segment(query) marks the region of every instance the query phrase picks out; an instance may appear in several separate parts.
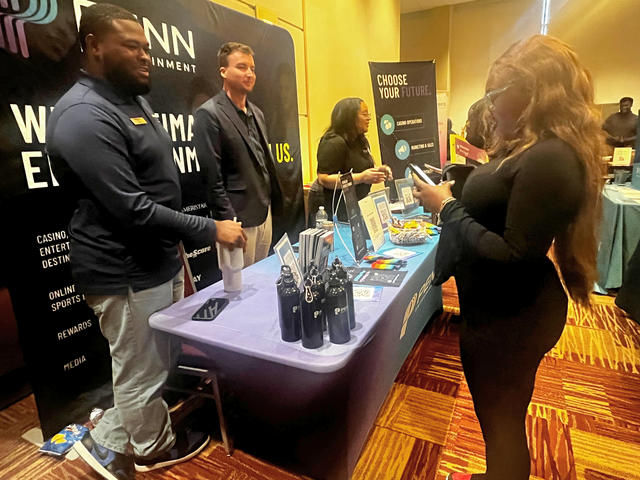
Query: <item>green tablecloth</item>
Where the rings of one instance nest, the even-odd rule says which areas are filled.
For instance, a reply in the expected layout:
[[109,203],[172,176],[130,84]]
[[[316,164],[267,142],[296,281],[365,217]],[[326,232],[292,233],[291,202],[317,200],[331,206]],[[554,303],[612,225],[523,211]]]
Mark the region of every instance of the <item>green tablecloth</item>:
[[619,288],[622,284],[624,272],[626,266],[640,240],[640,191],[630,188],[628,184],[623,186],[619,185],[606,185],[603,192],[603,212],[600,236],[600,243],[597,260],[598,278],[596,290],[604,291],[611,288]]

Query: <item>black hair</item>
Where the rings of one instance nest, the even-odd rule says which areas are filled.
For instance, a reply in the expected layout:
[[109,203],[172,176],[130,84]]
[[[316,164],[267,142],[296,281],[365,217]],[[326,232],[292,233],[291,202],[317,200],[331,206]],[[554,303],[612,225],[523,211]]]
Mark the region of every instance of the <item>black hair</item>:
[[624,97],[620,99],[619,103],[621,103],[625,101],[629,101],[633,106],[633,98],[629,97]]
[[217,57],[220,68],[228,66],[228,56],[232,54],[233,52],[238,51],[248,55],[254,56],[254,52],[250,46],[237,42],[228,42],[223,44],[218,51]]
[[356,125],[357,116],[363,102],[362,99],[355,97],[344,98],[337,102],[332,111],[331,118],[331,123],[326,133],[332,133],[341,136],[349,143],[358,138],[361,142],[365,142],[364,135],[358,133]]
[[83,10],[80,21],[79,32],[81,46],[83,50],[86,50],[86,37],[91,34],[96,35],[102,34],[112,28],[112,22],[117,19],[130,20],[138,22],[137,18],[129,11],[121,7],[112,4],[104,3],[102,4],[95,4]]

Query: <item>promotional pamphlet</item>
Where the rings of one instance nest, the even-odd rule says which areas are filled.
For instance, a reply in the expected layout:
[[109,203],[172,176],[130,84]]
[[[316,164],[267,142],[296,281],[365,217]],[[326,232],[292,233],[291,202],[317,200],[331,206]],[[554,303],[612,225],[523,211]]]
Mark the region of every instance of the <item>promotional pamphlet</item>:
[[378,251],[385,241],[384,232],[376,206],[373,200],[369,195],[358,202],[362,216],[371,239],[374,251]]
[[299,261],[302,271],[306,273],[312,262],[317,266],[320,272],[324,271],[328,263],[328,258],[333,246],[333,231],[322,229],[311,228],[302,232],[299,236]]
[[367,252],[366,241],[366,235],[364,223],[361,216],[357,198],[351,173],[347,173],[340,176],[340,180],[348,218],[352,234],[352,242],[354,249],[354,255],[357,260],[361,260]]
[[630,166],[632,158],[632,147],[620,147],[614,149],[613,156],[611,164],[613,166]]
[[406,260],[423,252],[416,252],[400,248],[394,248],[380,252],[387,256],[397,259]]
[[367,268],[353,267],[346,267],[351,277],[354,284],[390,287],[399,287],[407,273],[407,271],[390,270],[379,270]]
[[453,134],[449,136],[450,146],[450,159],[452,164],[466,164],[468,159],[483,164],[488,162],[489,158],[487,152],[484,150],[476,147],[467,142],[465,138],[459,135]]
[[376,302],[380,301],[382,293],[383,287],[379,286],[373,286],[355,285],[353,288],[353,296],[355,301],[372,302]]
[[384,231],[388,230],[389,225],[391,225],[392,219],[391,212],[388,201],[388,187],[387,189],[374,192],[369,194],[373,201],[379,216],[382,227]]
[[274,245],[274,250],[280,261],[281,265],[287,265],[290,267],[295,280],[299,288],[302,286],[303,276],[301,272],[299,264],[296,258],[287,234],[286,232],[279,241]]
[[413,195],[412,191],[413,185],[413,180],[410,178],[402,178],[400,179],[396,179],[395,182],[399,200],[403,203],[405,212],[409,211],[417,207],[418,203],[417,199]]

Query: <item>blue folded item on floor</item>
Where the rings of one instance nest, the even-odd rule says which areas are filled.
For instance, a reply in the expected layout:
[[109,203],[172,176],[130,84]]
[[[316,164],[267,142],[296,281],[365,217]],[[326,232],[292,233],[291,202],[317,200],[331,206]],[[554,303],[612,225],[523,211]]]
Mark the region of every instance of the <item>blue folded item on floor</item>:
[[78,424],[70,424],[63,429],[46,442],[44,444],[39,450],[40,452],[51,455],[58,456],[64,455],[73,445],[77,441],[81,439],[88,430],[88,428]]

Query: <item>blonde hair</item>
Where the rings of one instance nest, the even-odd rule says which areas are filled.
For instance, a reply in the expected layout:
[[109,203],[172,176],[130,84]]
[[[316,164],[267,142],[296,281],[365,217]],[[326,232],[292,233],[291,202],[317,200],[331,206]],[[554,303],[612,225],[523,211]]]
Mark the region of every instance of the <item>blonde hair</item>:
[[494,134],[491,155],[506,154],[505,161],[513,159],[542,139],[555,136],[572,147],[583,166],[584,174],[584,193],[577,215],[565,231],[558,234],[554,240],[553,252],[565,286],[572,299],[584,305],[588,305],[590,292],[597,277],[596,260],[598,241],[598,226],[600,218],[604,168],[600,156],[603,137],[600,114],[594,103],[594,91],[590,73],[582,66],[575,52],[566,44],[555,38],[541,35],[535,35],[510,47],[490,68],[489,78],[505,78],[531,95],[529,101],[517,122],[515,135],[507,140]]

